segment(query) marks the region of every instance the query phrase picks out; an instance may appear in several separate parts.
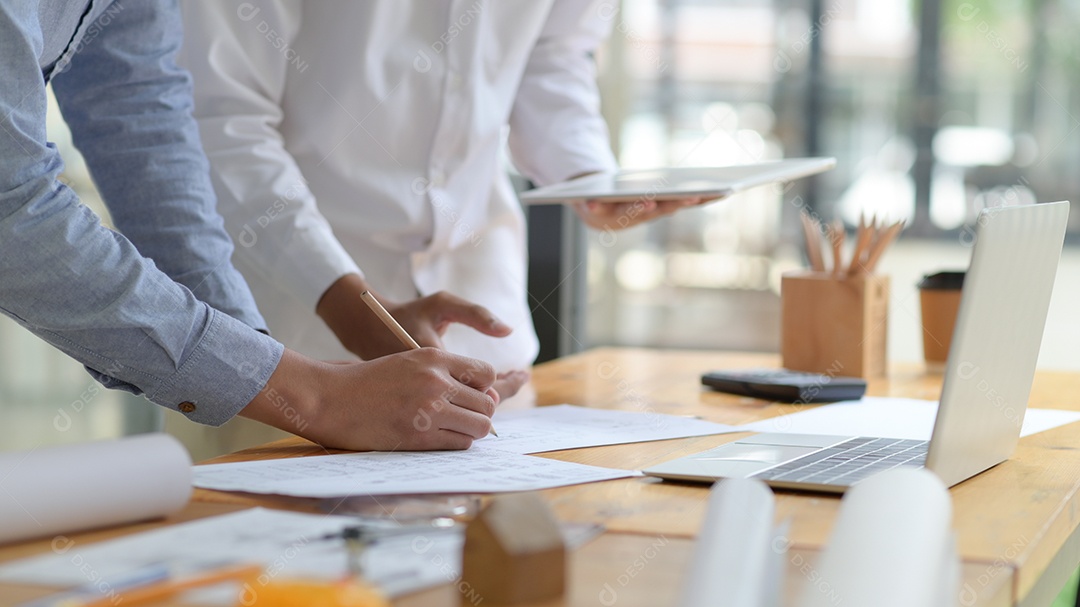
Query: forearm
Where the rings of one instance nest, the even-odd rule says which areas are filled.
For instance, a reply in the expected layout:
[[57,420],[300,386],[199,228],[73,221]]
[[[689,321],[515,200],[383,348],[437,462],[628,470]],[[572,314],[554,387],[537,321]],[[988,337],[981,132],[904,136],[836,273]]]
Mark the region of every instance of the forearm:
[[327,325],[346,349],[365,359],[369,359],[404,349],[400,344],[392,340],[388,330],[362,300],[361,293],[372,290],[365,279],[357,274],[347,274],[333,283],[320,298],[316,308],[316,313]]
[[319,391],[325,388],[324,382],[319,376],[321,364],[306,358],[293,351],[286,349],[282,354],[280,361],[265,385],[240,412],[241,416],[299,435],[303,436],[318,415]]

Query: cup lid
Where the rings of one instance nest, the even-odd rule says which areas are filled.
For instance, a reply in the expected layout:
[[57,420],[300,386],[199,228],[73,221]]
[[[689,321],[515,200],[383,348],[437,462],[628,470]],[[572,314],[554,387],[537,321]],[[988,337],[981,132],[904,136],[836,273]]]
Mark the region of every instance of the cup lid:
[[922,280],[918,283],[917,288],[931,290],[957,290],[962,288],[966,271],[943,271],[933,274],[925,275]]

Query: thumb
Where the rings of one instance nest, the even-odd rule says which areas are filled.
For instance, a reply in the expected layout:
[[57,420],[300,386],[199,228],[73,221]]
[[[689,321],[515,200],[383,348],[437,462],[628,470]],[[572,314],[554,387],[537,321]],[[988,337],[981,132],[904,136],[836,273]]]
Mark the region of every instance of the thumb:
[[442,324],[446,322],[456,322],[470,327],[484,334],[496,337],[503,337],[512,333],[512,328],[505,324],[486,308],[453,295],[444,292],[435,296],[434,301]]
[[414,331],[412,335],[418,344],[422,347],[432,347],[445,351],[445,347],[438,332],[429,325],[422,325],[419,330]]

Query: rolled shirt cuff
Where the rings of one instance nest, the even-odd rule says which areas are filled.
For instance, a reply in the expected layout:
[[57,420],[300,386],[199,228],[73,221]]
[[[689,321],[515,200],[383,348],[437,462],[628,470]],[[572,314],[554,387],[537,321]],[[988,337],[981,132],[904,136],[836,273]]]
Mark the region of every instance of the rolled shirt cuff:
[[[264,387],[279,363],[285,347],[270,337],[221,312],[211,309],[209,321],[197,344],[178,369],[145,396],[154,403],[179,412],[192,421],[207,425],[218,426],[231,419],[253,400]],[[97,380],[107,387],[139,393],[138,387],[93,370],[87,369]]]

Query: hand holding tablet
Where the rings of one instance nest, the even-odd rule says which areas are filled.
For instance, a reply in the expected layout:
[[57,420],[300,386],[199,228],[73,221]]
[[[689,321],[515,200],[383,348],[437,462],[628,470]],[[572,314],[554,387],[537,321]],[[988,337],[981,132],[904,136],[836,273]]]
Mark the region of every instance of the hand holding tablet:
[[672,214],[681,209],[702,204],[714,199],[707,197],[697,196],[678,198],[643,198],[629,202],[615,202],[604,199],[591,199],[583,201],[575,201],[573,205],[582,221],[591,228],[601,230],[615,226],[621,229],[654,220],[659,217]]

